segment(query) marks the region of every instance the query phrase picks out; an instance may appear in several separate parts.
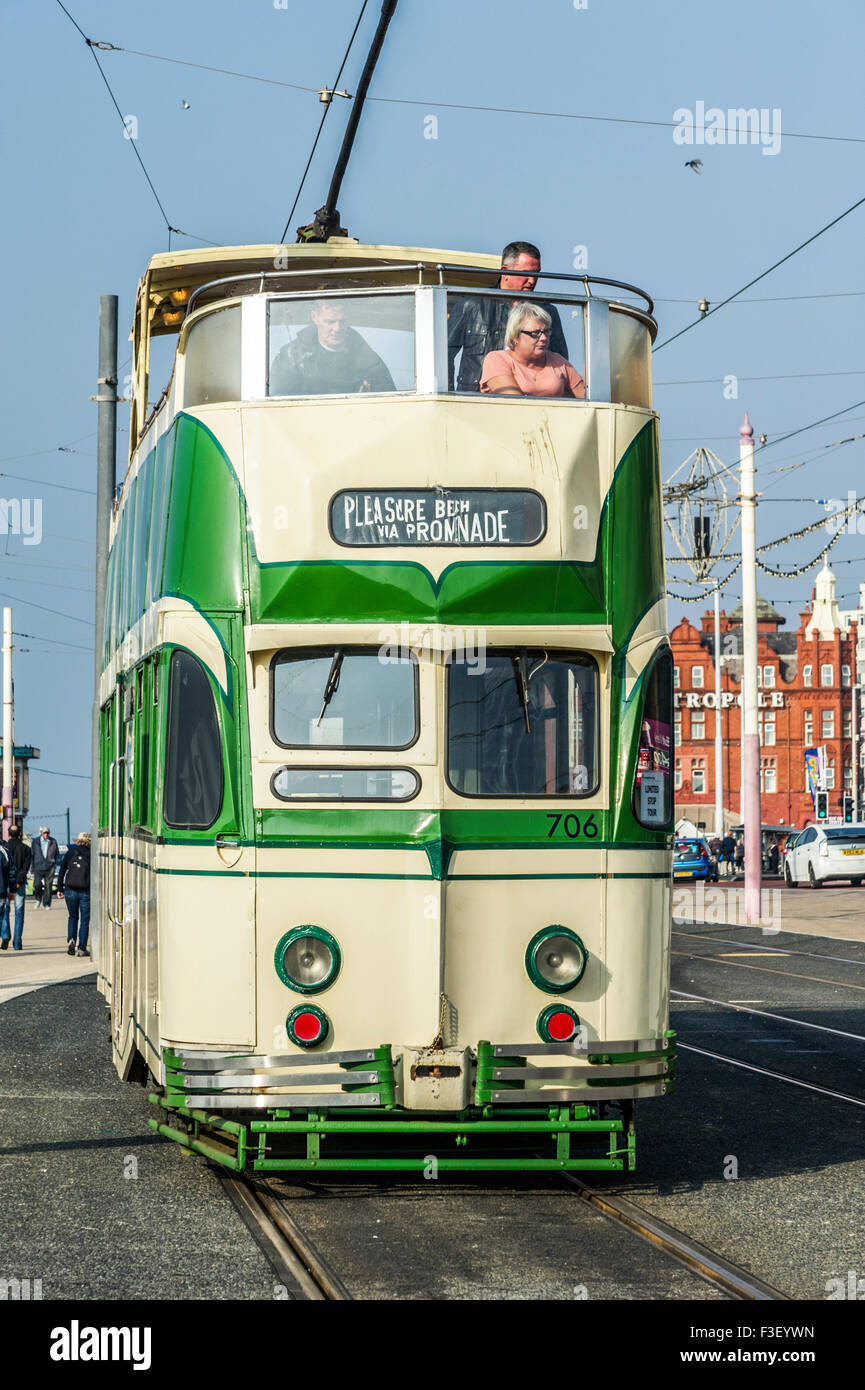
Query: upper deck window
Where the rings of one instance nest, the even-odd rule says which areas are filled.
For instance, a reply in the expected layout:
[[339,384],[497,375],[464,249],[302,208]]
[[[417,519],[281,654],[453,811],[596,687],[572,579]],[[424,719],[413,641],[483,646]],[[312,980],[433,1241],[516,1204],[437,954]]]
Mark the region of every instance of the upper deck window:
[[414,300],[410,295],[353,296],[271,300],[269,307],[268,340],[268,396],[296,396],[392,392],[415,390]]
[[184,376],[184,402],[187,407],[225,401],[238,401],[241,397],[241,306],[235,305],[205,314],[190,326],[184,350],[185,363]]
[[332,648],[278,653],[271,666],[271,728],[275,741],[283,746],[305,748],[401,749],[410,746],[418,737],[417,662],[408,656],[383,661],[377,649]]
[[449,388],[461,392],[493,394],[520,394],[582,399],[585,395],[585,349],[582,304],[556,304],[548,300],[523,300],[507,297],[448,294],[448,360]]

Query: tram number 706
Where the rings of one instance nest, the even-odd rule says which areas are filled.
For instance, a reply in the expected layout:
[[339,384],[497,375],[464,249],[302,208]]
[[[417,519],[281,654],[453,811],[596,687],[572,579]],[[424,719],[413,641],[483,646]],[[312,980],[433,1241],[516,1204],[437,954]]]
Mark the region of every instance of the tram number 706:
[[[592,812],[583,820],[582,825],[579,817],[572,813],[567,814],[557,813],[546,813],[547,817],[552,823],[549,829],[547,839],[563,833],[567,837],[573,839],[583,836],[590,839],[596,838],[598,834],[598,827]],[[561,822],[561,831],[559,828]]]

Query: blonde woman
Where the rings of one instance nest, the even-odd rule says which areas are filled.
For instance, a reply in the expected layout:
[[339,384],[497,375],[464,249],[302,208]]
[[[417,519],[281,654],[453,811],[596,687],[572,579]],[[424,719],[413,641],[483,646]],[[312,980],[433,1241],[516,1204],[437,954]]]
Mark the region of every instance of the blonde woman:
[[562,356],[549,350],[552,318],[545,308],[522,300],[512,309],[507,322],[504,349],[487,353],[483,363],[480,386],[482,393],[522,395],[527,396],[585,398],[585,384],[576,369]]

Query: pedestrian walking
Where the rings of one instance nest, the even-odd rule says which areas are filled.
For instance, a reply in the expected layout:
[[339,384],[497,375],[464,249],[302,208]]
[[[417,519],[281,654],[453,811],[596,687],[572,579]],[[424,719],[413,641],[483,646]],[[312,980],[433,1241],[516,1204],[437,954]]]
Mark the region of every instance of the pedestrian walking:
[[779,874],[780,853],[778,841],[776,837],[771,844],[768,855],[768,862],[769,872],[774,875]]
[[735,849],[735,841],[732,835],[727,832],[721,842],[721,851],[722,871],[723,877],[731,877],[733,874],[733,865]]
[[58,858],[58,843],[50,834],[48,827],[40,827],[39,838],[33,842],[32,853],[33,883],[33,895],[39,905],[46,909],[50,909],[53,882]]
[[0,842],[0,900],[0,949],[7,950],[9,945],[10,937],[10,899],[14,898],[17,880],[15,864],[5,843]]
[[[14,931],[12,935],[13,950],[21,951],[25,907],[26,885],[32,857],[31,847],[22,840],[20,826],[12,824],[9,830],[9,837],[5,849],[15,868],[16,879],[14,894]],[[5,897],[0,924],[0,934],[2,949],[8,949],[9,931],[9,919],[12,908],[13,896]]]
[[741,834],[737,839],[735,845],[735,867],[737,873],[744,872],[744,863],[745,857],[744,840]]
[[90,916],[90,834],[82,831],[63,856],[58,876],[57,887],[58,896],[64,899],[68,912],[67,935],[67,954],[76,955],[76,938],[78,957],[89,957],[88,943]]

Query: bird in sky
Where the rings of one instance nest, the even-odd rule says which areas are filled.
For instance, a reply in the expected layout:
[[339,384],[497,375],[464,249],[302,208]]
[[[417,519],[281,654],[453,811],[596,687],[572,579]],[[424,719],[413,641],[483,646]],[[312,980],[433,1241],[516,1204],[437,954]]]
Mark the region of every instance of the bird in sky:
[[184,110],[190,109],[190,103],[184,99],[182,102],[182,106]]
[[686,161],[685,166],[693,170],[697,174],[701,174],[702,170],[702,160],[698,159],[692,159],[694,160]]

